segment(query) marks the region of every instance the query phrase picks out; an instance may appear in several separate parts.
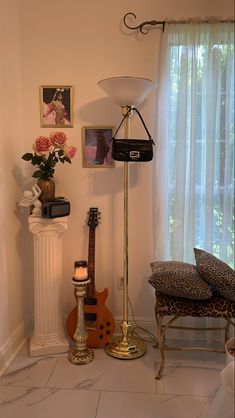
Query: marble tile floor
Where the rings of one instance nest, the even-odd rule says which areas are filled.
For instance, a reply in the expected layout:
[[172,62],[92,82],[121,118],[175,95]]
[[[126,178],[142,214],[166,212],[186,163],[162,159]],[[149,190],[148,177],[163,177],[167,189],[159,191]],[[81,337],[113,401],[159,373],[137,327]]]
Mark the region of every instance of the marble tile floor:
[[220,371],[226,366],[226,356],[220,353],[167,351],[166,356],[164,374],[160,381],[155,380],[155,371],[159,361],[159,351],[147,342],[147,351],[145,355],[137,359],[129,360],[122,360],[113,358],[106,354],[103,349],[94,349],[95,357],[91,364],[80,366],[71,364],[68,360],[67,353],[42,357],[29,357],[27,345],[21,350],[0,381],[0,418],[126,418],[201,418],[209,407],[220,386]]

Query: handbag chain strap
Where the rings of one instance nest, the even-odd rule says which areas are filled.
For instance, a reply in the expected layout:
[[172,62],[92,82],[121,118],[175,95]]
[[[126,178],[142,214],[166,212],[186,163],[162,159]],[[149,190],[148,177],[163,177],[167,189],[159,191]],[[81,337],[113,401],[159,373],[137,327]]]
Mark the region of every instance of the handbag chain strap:
[[129,115],[132,111],[133,109],[137,113],[146,131],[149,138],[149,140],[151,140],[153,144],[155,144],[147,127],[143,119],[143,118],[138,110],[134,107],[129,107],[128,111],[127,112],[124,116],[119,125],[112,139],[115,139],[115,137],[117,133],[122,125],[124,121]]

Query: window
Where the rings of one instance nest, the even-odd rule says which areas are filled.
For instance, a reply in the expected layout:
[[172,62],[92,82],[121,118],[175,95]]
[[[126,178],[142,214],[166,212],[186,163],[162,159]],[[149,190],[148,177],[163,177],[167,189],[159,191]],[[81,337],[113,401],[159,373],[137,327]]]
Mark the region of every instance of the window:
[[162,65],[159,101],[159,112],[161,121],[159,125],[160,155],[155,162],[159,165],[159,157],[163,160],[162,166],[165,178],[165,197],[162,190],[161,195],[165,202],[164,258],[194,262],[193,247],[205,249],[234,267],[234,74],[234,25],[229,23],[215,23],[213,24],[180,24],[168,25],[163,42]]

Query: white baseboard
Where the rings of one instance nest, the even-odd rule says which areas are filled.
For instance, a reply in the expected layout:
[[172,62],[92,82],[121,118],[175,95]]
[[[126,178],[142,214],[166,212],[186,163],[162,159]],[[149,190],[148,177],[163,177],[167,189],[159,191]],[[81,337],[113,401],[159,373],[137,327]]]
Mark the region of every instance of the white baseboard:
[[0,345],[0,378],[2,375],[9,366],[14,359],[17,354],[26,342],[26,341],[28,337],[28,328],[24,322],[22,321],[19,325],[7,340],[1,347]]
[[[218,330],[209,331],[197,330],[168,329],[167,334],[168,339],[183,341],[187,340],[192,342],[194,341],[199,342],[204,341],[208,343],[219,342],[224,342],[224,331]],[[137,334],[142,338],[149,340],[148,333],[153,334],[154,337],[157,338],[157,328],[156,321],[152,318],[143,318],[141,317],[133,319],[131,316],[129,320],[133,328],[134,328],[138,325],[139,328],[136,329]],[[182,317],[177,320],[175,325],[181,326],[194,327],[198,327],[202,326],[209,327],[217,327],[224,326],[225,320],[218,318],[206,318]],[[115,320],[115,335],[121,334],[120,325],[123,319],[116,315]],[[234,330],[231,326],[230,332],[230,336],[234,336]]]
[[[0,378],[9,366],[17,354],[26,342],[32,329],[33,323],[33,318],[30,317],[27,324],[22,321],[17,328],[0,348]],[[197,331],[191,330],[189,331],[173,329],[169,329],[167,335],[169,339],[183,341],[200,341],[204,340],[208,342],[213,342],[224,341],[224,333],[218,330],[212,331]],[[133,328],[137,327],[136,332],[142,339],[153,341],[157,334],[157,330],[156,321],[152,318],[138,317],[134,319],[130,316],[129,320]],[[201,318],[195,318],[187,317],[185,318],[180,318],[178,324],[182,326],[200,326]],[[121,334],[120,325],[122,321],[122,317],[116,315],[115,320],[115,335]],[[209,318],[209,326],[217,326],[218,322],[215,318]],[[231,329],[231,335],[234,336],[234,329]]]

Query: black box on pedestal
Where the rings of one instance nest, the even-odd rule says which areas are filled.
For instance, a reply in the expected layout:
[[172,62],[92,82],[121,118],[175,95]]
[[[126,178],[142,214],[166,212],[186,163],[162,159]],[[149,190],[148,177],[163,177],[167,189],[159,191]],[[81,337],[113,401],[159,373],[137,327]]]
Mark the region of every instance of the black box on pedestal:
[[42,203],[42,217],[45,218],[54,218],[68,216],[70,213],[70,202],[66,200],[59,199],[54,201]]

